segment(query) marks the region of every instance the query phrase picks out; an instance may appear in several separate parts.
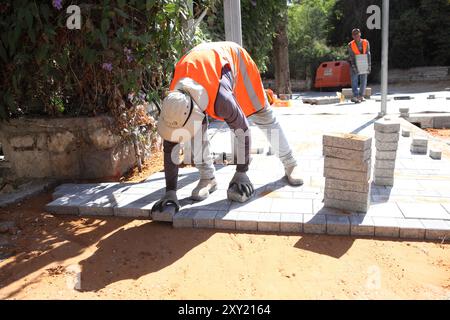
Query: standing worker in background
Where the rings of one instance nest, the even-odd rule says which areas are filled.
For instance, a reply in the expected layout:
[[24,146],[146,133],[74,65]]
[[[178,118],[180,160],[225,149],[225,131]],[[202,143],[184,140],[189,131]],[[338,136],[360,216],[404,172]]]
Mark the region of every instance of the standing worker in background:
[[[161,200],[156,203],[152,209],[162,211],[166,205],[173,204],[179,210],[179,203],[176,195],[178,174],[178,165],[173,158],[177,158],[180,142],[191,143],[195,166],[200,171],[200,179],[192,194],[192,199],[198,201],[204,200],[217,189],[212,156],[210,152],[207,131],[207,115],[226,122],[231,129],[242,134],[237,143],[238,151],[243,157],[237,164],[236,171],[229,184],[227,195],[230,200],[240,202],[248,201],[254,194],[254,188],[247,174],[250,157],[250,139],[248,118],[266,134],[270,142],[279,145],[272,145],[282,164],[289,184],[297,186],[303,184],[297,164],[287,140],[268,102],[257,67],[245,49],[232,42],[212,42],[196,46],[183,57],[175,67],[174,77],[170,86],[170,92],[163,101],[161,113],[158,123],[158,132],[164,140],[164,168],[166,184],[166,193]],[[278,141],[271,141],[271,133],[278,135]]]
[[353,97],[351,101],[355,103],[359,103],[365,101],[364,97],[367,84],[367,78],[371,71],[371,60],[370,45],[368,40],[361,38],[361,33],[360,29],[353,29],[352,32],[353,41],[348,44],[348,50],[350,59],[351,69],[351,77]]

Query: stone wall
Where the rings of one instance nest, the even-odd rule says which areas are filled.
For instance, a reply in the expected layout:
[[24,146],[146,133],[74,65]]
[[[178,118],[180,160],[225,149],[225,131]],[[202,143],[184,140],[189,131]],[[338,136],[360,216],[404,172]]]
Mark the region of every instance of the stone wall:
[[[308,85],[306,80],[295,80],[291,79],[291,89],[293,92],[304,91],[309,89]],[[264,79],[263,82],[264,88],[267,89],[271,89],[277,94],[274,89],[275,87],[275,80],[271,79]]]
[[96,178],[117,177],[136,165],[136,159],[132,143],[124,142],[117,136],[113,134],[111,129],[113,124],[112,118],[105,116],[90,118],[38,119],[13,119],[9,122],[0,122],[0,138],[5,156],[11,167],[11,173],[14,177],[41,178],[45,177],[63,179]]
[[409,82],[418,81],[446,81],[450,80],[450,67],[446,66],[438,67],[421,67],[406,69],[390,69],[389,72],[388,79],[389,83]]

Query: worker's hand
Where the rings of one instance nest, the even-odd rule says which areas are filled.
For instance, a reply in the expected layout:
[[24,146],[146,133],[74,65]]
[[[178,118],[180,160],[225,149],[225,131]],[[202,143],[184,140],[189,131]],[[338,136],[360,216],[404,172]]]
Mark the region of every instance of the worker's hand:
[[371,66],[369,66],[368,71],[369,75],[371,72]]
[[166,192],[162,199],[156,202],[153,206],[151,210],[152,212],[154,211],[158,211],[163,212],[166,206],[171,204],[175,206],[176,210],[177,213],[181,207],[177,198],[176,191],[171,190]]
[[255,191],[253,185],[245,172],[236,172],[229,184],[229,188],[227,193],[230,200],[240,202],[246,202],[249,198],[253,196]]

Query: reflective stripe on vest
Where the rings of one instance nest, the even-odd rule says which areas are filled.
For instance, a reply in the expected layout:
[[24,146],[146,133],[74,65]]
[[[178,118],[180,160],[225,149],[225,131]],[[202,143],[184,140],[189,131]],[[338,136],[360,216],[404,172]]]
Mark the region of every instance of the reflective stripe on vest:
[[354,40],[351,42],[351,46],[352,50],[355,55],[365,54],[367,53],[368,43],[366,39],[362,39],[361,42],[362,40],[363,49],[363,53],[360,52],[355,40]]
[[169,88],[173,90],[180,79],[187,77],[192,79],[204,87],[208,94],[208,104],[205,112],[209,115],[217,119],[223,120],[215,114],[214,106],[217,95],[219,83],[223,66],[228,65],[231,67],[234,83],[233,91],[240,108],[246,116],[248,116],[264,108],[266,98],[259,72],[256,65],[248,54],[244,49],[233,43],[225,42],[200,45],[194,48],[181,58],[175,67],[174,77]]

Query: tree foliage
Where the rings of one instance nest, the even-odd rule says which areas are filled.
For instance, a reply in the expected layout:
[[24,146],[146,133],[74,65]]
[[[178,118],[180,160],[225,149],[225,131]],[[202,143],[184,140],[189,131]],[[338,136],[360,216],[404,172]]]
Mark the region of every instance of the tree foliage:
[[[0,4],[1,19],[0,24],[0,72],[3,76],[0,80],[0,110],[2,118],[24,115],[69,116],[86,115],[90,116],[102,113],[112,113],[119,121],[119,127],[123,129],[131,122],[130,117],[137,117],[132,108],[144,100],[158,100],[169,83],[173,67],[183,50],[184,38],[182,22],[189,14],[185,1],[175,0],[127,0],[79,1],[36,1],[18,0]],[[66,26],[66,7],[70,4],[78,4],[81,9],[82,21],[81,30],[69,30]]]

